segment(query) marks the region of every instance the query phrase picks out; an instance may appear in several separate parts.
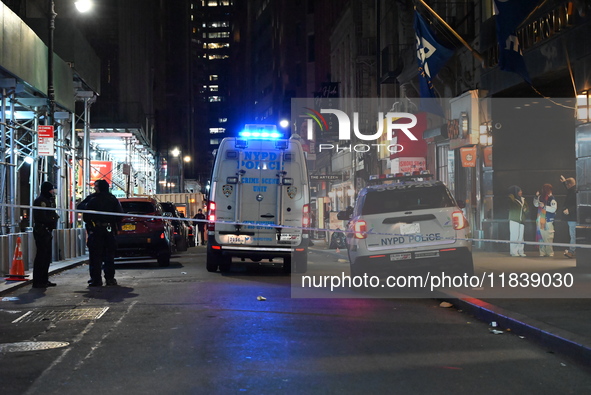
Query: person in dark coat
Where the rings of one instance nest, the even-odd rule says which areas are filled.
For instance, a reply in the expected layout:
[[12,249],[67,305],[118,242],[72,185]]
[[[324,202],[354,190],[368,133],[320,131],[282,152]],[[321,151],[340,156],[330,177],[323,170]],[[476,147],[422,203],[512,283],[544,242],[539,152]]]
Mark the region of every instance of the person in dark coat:
[[[576,235],[577,213],[576,188],[576,182],[574,178],[566,178],[561,175],[560,180],[567,190],[566,196],[563,204],[564,208],[563,210],[564,218],[567,222],[569,230],[570,242],[571,245],[576,244]],[[575,258],[575,247],[570,247],[564,251],[564,255],[568,258]]]
[[201,220],[197,223],[199,238],[201,245],[205,245],[205,227],[206,223],[204,221],[207,217],[203,214],[202,209],[198,209],[198,213],[194,216],[194,220],[195,219]]
[[59,217],[56,211],[49,208],[56,208],[55,195],[55,190],[53,184],[49,182],[42,182],[40,195],[34,201],[33,206],[36,207],[48,208],[49,209],[33,209],[33,218],[34,222],[33,233],[37,249],[34,261],[33,276],[33,288],[44,288],[57,285],[49,280],[49,268],[52,258],[52,232],[56,228]]
[[114,195],[109,192],[109,185],[107,181],[103,180],[99,180],[95,182],[95,192],[87,197],[84,201],[79,204],[78,209],[98,211],[103,213],[83,213],[83,219],[86,225],[88,236],[87,244],[89,251],[89,273],[91,278],[88,283],[90,287],[98,287],[103,285],[101,276],[101,272],[104,271],[106,285],[116,285],[114,260],[116,249],[116,243],[115,236],[122,218],[121,216],[104,214],[104,212],[119,213],[124,213],[119,201]]
[[519,186],[513,185],[508,190],[509,217],[510,241],[512,242],[510,245],[510,255],[516,257],[525,257],[523,240],[524,242],[524,232],[526,215],[529,209],[527,202],[523,197],[523,192]]

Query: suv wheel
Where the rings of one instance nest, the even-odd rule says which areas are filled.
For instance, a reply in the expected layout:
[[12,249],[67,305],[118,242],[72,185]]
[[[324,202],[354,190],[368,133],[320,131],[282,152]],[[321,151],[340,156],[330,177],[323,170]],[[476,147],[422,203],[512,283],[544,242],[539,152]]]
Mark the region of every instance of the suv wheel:
[[361,277],[365,274],[366,270],[359,264],[350,264],[350,275],[353,277]]
[[169,250],[162,250],[164,251],[160,251],[157,257],[158,265],[161,267],[167,267],[171,264],[170,263],[171,254]]

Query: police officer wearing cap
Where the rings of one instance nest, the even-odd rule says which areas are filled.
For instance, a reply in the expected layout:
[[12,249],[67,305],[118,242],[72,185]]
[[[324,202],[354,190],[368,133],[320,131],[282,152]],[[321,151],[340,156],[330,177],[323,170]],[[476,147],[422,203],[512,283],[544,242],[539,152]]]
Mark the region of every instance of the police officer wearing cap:
[[[87,244],[89,251],[89,271],[91,279],[89,281],[89,287],[99,287],[103,285],[100,271],[104,271],[104,276],[106,281],[106,285],[116,285],[114,259],[116,248],[116,243],[115,236],[122,217],[114,215],[105,214],[83,213],[83,219],[86,224],[88,236]],[[80,209],[102,212],[123,213],[123,210],[119,201],[114,195],[109,192],[109,185],[107,181],[103,180],[99,180],[95,182],[95,192],[87,197],[78,207]]]
[[33,277],[33,288],[44,288],[57,285],[48,280],[49,274],[49,268],[52,258],[52,231],[56,228],[59,217],[56,211],[50,208],[56,208],[55,195],[55,190],[53,184],[49,182],[42,182],[40,195],[33,202],[33,207],[40,207],[45,209],[33,209],[33,216],[34,224],[33,231],[36,247],[36,255],[34,260]]

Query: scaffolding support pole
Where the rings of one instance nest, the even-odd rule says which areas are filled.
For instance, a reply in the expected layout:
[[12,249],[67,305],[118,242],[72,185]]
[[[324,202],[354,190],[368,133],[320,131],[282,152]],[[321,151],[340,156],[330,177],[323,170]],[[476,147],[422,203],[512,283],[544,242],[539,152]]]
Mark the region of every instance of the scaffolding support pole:
[[[18,165],[17,147],[15,135],[17,130],[9,126],[10,134],[10,151],[9,172],[10,176],[8,181],[9,185],[8,194],[8,203],[12,205],[9,210],[11,211],[9,227],[9,233],[14,233],[18,232],[16,219],[18,218],[17,214],[17,210],[15,206],[16,202],[17,165]],[[10,102],[10,112],[11,116],[10,123],[14,126],[14,97],[11,97]],[[12,91],[10,96],[14,96],[14,91]]]
[[91,98],[86,97],[84,100],[84,124],[83,147],[83,197],[86,197],[88,195],[90,175],[90,131],[89,127],[90,119],[90,110]]
[[[71,182],[71,206],[74,210],[76,208],[77,200],[78,175],[76,171],[77,161],[77,148],[76,121],[76,116],[75,112],[71,114],[71,136],[70,140],[71,148],[71,169],[72,173]],[[72,212],[70,215],[70,222],[72,225],[72,227],[77,227],[77,218],[76,213]]]
[[[6,154],[6,137],[8,133],[6,123],[6,111],[5,107],[6,101],[6,89],[2,88],[2,95],[0,105],[0,118],[1,122],[0,127],[0,204],[6,202],[6,177],[7,173]],[[0,207],[0,234],[5,234],[5,226],[7,219],[7,212],[4,207]]]

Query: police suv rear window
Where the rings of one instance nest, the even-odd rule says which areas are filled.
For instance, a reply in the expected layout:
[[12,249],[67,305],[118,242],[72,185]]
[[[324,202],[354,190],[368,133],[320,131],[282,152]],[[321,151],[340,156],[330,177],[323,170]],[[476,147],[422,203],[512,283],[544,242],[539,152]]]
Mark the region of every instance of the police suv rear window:
[[125,213],[140,214],[147,214],[154,213],[156,210],[152,203],[148,202],[121,202],[122,207]]
[[444,185],[438,185],[427,187],[416,187],[389,189],[380,189],[368,191],[363,203],[361,215],[370,215],[395,212],[450,207],[456,207],[447,189]]

